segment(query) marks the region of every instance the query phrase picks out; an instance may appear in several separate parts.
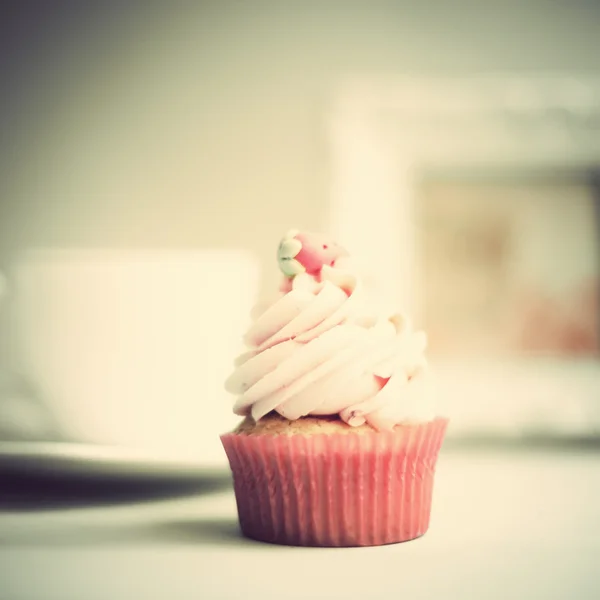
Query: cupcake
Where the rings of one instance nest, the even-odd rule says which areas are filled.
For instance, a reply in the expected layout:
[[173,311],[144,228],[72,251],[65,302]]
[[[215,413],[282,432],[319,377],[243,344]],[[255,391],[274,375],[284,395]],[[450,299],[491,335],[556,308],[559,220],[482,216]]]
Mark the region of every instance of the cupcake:
[[381,311],[369,298],[351,258],[342,247],[322,235],[292,231],[283,238],[278,249],[278,264],[284,276],[276,298],[253,311],[253,322],[243,339],[249,349],[235,360],[235,368],[224,387],[235,396],[234,412],[245,418],[233,432],[220,436],[231,466],[240,525],[244,535],[255,540],[288,545],[341,547],[379,545],[407,541],[424,535],[429,525],[436,462],[448,421],[436,416],[431,375],[425,357],[426,335],[414,330],[404,314]]

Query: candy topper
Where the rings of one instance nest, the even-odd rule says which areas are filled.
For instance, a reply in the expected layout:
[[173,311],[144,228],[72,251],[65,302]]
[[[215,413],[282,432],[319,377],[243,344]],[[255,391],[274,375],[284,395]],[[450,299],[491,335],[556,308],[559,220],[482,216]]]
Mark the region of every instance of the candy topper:
[[314,276],[318,275],[324,265],[334,267],[337,259],[348,255],[347,251],[325,235],[291,230],[284,237],[280,243],[277,254],[279,267],[287,277],[293,277],[304,272]]

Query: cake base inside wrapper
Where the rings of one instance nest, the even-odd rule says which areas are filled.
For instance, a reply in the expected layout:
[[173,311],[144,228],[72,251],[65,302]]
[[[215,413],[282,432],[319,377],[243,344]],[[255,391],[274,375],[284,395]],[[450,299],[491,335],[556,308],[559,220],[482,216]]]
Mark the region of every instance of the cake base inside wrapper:
[[291,421],[270,415],[256,424],[247,419],[235,432],[220,436],[232,469],[240,525],[244,535],[255,540],[285,545],[341,547],[382,545],[412,540],[425,534],[429,526],[436,463],[448,423],[447,419],[438,418],[428,423],[396,426],[392,432],[378,432],[367,426],[353,428],[336,419],[310,418]]

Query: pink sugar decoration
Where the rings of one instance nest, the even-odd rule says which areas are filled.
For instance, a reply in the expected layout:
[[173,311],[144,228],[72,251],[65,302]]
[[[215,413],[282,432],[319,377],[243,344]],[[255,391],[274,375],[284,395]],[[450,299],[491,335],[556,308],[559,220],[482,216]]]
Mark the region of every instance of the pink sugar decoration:
[[334,266],[335,262],[339,257],[348,255],[346,250],[325,236],[318,234],[306,232],[296,234],[295,239],[301,242],[302,248],[295,258],[299,263],[303,265],[307,273],[314,275],[318,275],[323,265]]

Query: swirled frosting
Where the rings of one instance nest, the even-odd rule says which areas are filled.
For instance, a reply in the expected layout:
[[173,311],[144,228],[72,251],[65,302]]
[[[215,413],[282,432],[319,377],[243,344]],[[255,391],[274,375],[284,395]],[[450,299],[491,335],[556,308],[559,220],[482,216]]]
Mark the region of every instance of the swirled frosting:
[[284,279],[280,292],[274,301],[255,308],[252,324],[243,339],[249,350],[236,358],[234,371],[225,383],[226,389],[237,396],[233,412],[259,420],[273,410],[291,420],[310,415],[338,415],[350,426],[369,424],[379,430],[391,429],[398,423],[431,421],[435,416],[431,379],[424,354],[426,339],[425,333],[413,330],[407,318],[400,313],[385,314],[373,307],[346,252],[337,245],[322,244],[325,254],[307,250],[312,234],[289,233],[280,244],[278,256]]

